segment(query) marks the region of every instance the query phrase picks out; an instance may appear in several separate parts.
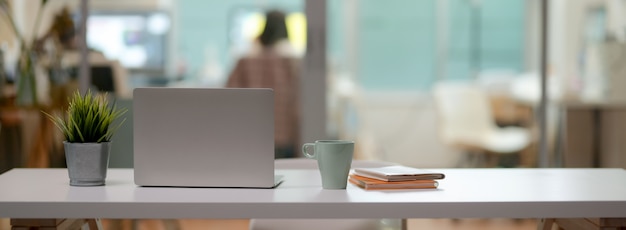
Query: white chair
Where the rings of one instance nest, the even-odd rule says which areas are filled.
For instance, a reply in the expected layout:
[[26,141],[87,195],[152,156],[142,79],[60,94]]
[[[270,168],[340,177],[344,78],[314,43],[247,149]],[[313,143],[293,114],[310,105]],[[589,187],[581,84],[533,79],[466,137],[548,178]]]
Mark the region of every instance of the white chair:
[[[294,229],[303,230],[331,229],[352,230],[374,230],[383,229],[387,230],[400,229],[405,229],[405,224],[403,220],[397,219],[251,219],[249,227],[250,230],[290,230]],[[295,158],[293,159],[277,159],[275,162],[275,169],[319,169],[315,160],[303,158]],[[379,167],[397,165],[397,164],[389,162],[372,161],[364,160],[353,160],[352,167]]]
[[481,158],[486,157],[491,158],[485,162],[482,158],[476,166],[494,166],[499,155],[506,154],[518,153],[525,148],[531,143],[531,137],[528,129],[519,127],[498,127],[495,122],[492,113],[488,98],[481,88],[471,83],[461,82],[440,82],[434,86],[434,97],[439,115],[440,135],[444,143],[459,147],[471,153],[478,153],[477,157]]

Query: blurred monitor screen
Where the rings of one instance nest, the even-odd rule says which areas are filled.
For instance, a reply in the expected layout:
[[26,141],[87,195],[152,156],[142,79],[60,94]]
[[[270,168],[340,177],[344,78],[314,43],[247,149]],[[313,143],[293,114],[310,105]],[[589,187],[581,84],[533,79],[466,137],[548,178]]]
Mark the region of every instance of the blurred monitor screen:
[[167,14],[159,12],[122,12],[104,13],[94,12],[88,17],[87,41],[90,48],[103,52],[107,58],[119,60],[123,66],[132,69],[139,69],[162,70],[166,62],[167,38],[170,28],[170,18]]

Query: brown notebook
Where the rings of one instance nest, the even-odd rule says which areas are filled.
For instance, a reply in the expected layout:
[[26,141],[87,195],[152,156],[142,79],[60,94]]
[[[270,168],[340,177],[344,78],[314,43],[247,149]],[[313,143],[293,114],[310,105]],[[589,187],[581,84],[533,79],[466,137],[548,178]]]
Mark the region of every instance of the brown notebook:
[[352,173],[349,178],[350,183],[351,183],[366,190],[372,190],[395,189],[432,189],[437,188],[439,182],[432,180],[416,180],[406,181],[390,182],[378,180],[366,177],[359,176]]

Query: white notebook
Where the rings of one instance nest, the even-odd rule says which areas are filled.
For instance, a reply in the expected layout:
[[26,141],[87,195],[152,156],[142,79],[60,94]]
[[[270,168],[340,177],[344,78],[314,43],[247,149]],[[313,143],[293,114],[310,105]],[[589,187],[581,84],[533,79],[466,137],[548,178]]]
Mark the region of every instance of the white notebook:
[[367,168],[355,168],[354,173],[358,175],[375,179],[386,181],[397,181],[420,180],[438,180],[446,178],[444,174],[421,169],[404,166],[385,166],[387,167]]

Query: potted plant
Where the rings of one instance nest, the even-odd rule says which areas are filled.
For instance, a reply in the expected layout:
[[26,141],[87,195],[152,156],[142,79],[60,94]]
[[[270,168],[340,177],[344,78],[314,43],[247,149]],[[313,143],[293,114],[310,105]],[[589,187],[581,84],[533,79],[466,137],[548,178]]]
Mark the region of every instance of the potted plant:
[[77,90],[73,95],[67,108],[65,116],[54,116],[44,112],[61,131],[65,138],[64,144],[66,161],[70,180],[70,185],[75,186],[97,186],[104,185],[108,166],[109,155],[111,143],[111,138],[115,132],[123,123],[125,119],[115,125],[113,123],[125,113],[128,109],[118,109],[114,104],[110,107],[106,95],[93,95],[89,89],[86,94],[82,95]]

